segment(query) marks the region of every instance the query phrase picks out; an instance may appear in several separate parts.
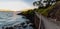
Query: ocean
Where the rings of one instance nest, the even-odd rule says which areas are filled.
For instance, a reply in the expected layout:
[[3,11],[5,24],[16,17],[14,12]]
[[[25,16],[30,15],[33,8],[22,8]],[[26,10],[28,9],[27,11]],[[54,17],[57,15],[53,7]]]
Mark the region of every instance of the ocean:
[[[32,25],[32,23],[30,23],[28,18],[27,20],[26,17],[22,15],[17,15],[17,12],[15,15],[15,13],[11,11],[12,12],[7,12],[1,11],[0,14],[0,29],[6,29],[8,26],[8,28],[11,27],[16,28],[14,29],[33,29],[33,27],[29,25]],[[26,22],[29,22],[29,23],[28,25]],[[16,26],[18,27],[13,27]],[[22,24],[24,25],[21,25]],[[19,28],[19,26],[20,26],[20,27]],[[25,25],[25,28],[24,27]]]

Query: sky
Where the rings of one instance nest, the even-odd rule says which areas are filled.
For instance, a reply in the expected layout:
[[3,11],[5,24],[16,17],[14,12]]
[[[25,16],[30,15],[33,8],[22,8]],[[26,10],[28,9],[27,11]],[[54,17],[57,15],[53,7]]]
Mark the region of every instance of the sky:
[[33,1],[36,1],[34,0],[0,0],[0,9],[4,10],[8,10],[17,11],[21,11],[25,9],[34,8],[33,3]]

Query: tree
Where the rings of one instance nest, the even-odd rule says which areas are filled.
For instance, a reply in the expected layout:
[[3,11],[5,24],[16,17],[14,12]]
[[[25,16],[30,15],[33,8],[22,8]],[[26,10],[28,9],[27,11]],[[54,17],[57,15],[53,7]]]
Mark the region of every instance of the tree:
[[[43,7],[48,7],[55,3],[57,1],[55,0],[39,0],[41,1],[37,1],[33,2],[34,7],[35,6],[38,6],[38,8]],[[44,4],[45,2],[46,4],[45,5],[47,6],[44,6]],[[42,2],[43,2],[43,3],[42,4]]]
[[40,1],[37,1],[33,2],[33,4],[34,6],[43,7],[43,5]]
[[52,5],[57,1],[55,0],[47,0],[48,4],[46,5]]

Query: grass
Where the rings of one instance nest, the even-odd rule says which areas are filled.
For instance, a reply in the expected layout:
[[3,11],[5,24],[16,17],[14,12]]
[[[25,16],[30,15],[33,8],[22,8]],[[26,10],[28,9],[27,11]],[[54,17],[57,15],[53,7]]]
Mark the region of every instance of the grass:
[[49,12],[56,6],[54,5],[50,6],[47,8],[42,9],[44,8],[41,9],[37,9],[37,12],[40,13],[45,16],[48,16],[48,12]]

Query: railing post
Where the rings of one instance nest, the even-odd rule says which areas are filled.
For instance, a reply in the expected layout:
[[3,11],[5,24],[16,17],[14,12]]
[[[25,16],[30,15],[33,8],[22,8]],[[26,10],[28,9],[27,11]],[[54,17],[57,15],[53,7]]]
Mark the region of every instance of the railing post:
[[39,29],[41,29],[41,15],[40,13],[40,18],[39,25]]

